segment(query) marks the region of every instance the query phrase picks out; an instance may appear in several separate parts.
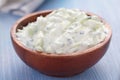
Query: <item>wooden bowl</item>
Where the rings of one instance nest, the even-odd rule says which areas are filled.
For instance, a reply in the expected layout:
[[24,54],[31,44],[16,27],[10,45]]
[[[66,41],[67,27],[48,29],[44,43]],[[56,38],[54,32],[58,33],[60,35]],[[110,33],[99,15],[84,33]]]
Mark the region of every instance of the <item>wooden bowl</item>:
[[[31,22],[35,21],[38,16],[45,16],[52,12],[52,10],[48,10],[50,11],[44,11],[31,14],[28,15],[24,17],[17,21],[13,27],[12,26],[11,33],[11,37],[14,48],[17,54],[23,61],[24,62],[28,65],[34,69],[35,69],[41,72],[42,73],[52,76],[63,77],[72,76],[74,75],[82,72],[89,68],[99,61],[100,59],[105,53],[109,45],[111,39],[112,33],[110,26],[101,18],[100,18],[101,20],[105,25],[108,29],[109,31],[108,35],[103,42],[102,42],[91,48],[85,50],[81,52],[77,52],[70,54],[62,54],[60,55],[52,53],[53,54],[49,54],[41,51],[42,52],[38,52],[30,49],[21,44],[21,42],[17,40],[15,33],[16,33],[17,29],[21,29],[24,26]],[[89,15],[96,15],[88,12],[85,12]]]

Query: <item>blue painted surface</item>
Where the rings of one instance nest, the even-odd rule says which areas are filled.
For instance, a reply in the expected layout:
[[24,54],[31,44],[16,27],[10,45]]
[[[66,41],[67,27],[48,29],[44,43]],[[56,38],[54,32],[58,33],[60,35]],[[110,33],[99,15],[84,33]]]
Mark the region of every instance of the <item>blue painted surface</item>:
[[63,7],[68,8],[78,8],[82,10],[89,11],[97,14],[103,17],[111,26],[113,31],[113,35],[110,46],[104,57],[95,65],[86,71],[78,75],[72,77],[66,78],[59,78],[47,76],[36,71],[32,69],[23,63],[16,54],[13,48],[10,38],[10,29],[15,22],[17,20],[21,17],[9,14],[0,13],[0,80],[120,80],[120,15],[120,11],[119,6],[120,0],[46,0],[43,5],[36,10],[37,11],[39,11],[49,9],[54,9]]

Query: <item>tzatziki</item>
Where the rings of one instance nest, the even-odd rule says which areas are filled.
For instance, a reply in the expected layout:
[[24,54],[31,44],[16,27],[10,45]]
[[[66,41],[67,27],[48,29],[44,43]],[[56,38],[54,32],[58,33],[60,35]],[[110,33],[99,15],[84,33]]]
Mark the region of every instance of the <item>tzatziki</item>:
[[61,8],[56,10],[55,10],[46,16],[45,17],[41,16],[37,17],[37,20],[34,22],[30,23],[26,26],[23,27],[23,29],[18,29],[16,33],[16,36],[19,41],[25,46],[33,50],[42,51],[48,53],[52,53],[61,54],[70,53],[78,51],[82,51],[86,49],[90,48],[98,44],[103,41],[106,37],[108,33],[108,31],[104,24],[99,17],[98,17],[94,15],[92,16],[88,15],[84,12],[77,9],[69,9]]

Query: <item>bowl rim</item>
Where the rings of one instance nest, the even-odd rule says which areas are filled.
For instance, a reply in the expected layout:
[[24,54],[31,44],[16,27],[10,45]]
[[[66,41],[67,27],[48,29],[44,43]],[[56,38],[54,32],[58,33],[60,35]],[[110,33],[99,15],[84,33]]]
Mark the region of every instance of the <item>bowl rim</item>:
[[18,41],[15,34],[16,32],[16,30],[19,24],[23,21],[29,18],[30,17],[32,17],[36,15],[41,15],[45,13],[49,13],[48,14],[52,12],[54,10],[45,10],[43,11],[35,12],[27,15],[19,19],[12,27],[10,31],[10,35],[14,42],[20,47],[30,52],[29,54],[38,55],[38,56],[41,55],[51,57],[71,57],[80,55],[91,54],[91,52],[92,52],[102,47],[106,44],[107,44],[107,41],[108,43],[112,36],[112,30],[110,26],[104,19],[97,15],[93,13],[87,11],[79,10],[82,11],[89,15],[94,15],[98,16],[103,23],[104,23],[105,27],[107,27],[108,31],[107,37],[103,40],[105,41],[103,41],[98,44],[94,46],[89,48],[82,51],[72,52],[74,53],[70,53],[66,54],[68,53],[59,54],[51,53],[47,53],[43,51],[40,51],[32,50],[23,45],[19,40]]

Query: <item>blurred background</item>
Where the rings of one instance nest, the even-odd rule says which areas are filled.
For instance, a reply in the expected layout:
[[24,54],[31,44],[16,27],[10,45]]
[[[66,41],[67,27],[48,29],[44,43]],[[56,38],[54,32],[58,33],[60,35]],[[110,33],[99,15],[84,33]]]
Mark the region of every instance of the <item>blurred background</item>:
[[[0,0],[0,80],[120,80],[120,14],[119,16],[120,12],[119,6],[120,0]],[[66,78],[59,78],[47,76],[36,71],[29,67],[20,60],[16,54],[11,43],[10,36],[10,30],[13,25],[17,20],[26,15],[31,13],[40,11],[45,10],[53,9],[57,9],[58,8],[75,8],[86,11],[92,12],[100,16],[106,20],[111,26],[112,28],[113,34],[110,46],[104,57],[95,65],[89,69],[82,73],[72,77]]]

